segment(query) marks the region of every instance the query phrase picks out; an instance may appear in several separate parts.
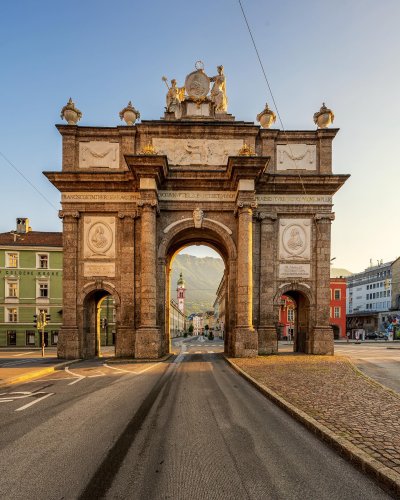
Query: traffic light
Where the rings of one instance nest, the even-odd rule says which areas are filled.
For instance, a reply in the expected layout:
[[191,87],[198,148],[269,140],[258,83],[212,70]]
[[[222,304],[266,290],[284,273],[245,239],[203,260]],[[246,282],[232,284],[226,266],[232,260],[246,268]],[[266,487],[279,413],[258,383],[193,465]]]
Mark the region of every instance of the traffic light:
[[36,314],[33,315],[34,320],[33,322],[35,327],[37,327],[38,321],[38,315]]

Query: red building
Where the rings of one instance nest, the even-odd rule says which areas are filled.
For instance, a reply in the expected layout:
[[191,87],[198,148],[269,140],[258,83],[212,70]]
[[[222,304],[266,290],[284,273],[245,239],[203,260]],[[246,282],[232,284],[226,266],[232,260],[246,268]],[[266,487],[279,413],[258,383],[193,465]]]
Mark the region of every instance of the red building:
[[[333,329],[334,337],[335,339],[346,338],[346,279],[341,277],[339,278],[331,278],[330,283],[330,323]],[[296,313],[296,304],[290,297],[283,295],[281,298],[281,302],[279,322],[279,335],[280,339],[289,340],[293,340],[293,336],[295,332],[295,327],[296,321],[295,317]]]
[[333,329],[335,339],[346,338],[346,279],[342,277],[338,278],[331,278],[330,283],[330,323]]

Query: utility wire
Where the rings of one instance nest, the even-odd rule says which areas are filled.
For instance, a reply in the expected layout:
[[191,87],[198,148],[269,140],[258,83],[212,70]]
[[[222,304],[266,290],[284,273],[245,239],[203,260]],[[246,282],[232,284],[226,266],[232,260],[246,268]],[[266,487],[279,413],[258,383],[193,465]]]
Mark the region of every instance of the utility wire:
[[17,167],[0,151],[0,155],[27,183],[54,209],[58,214],[58,210],[43,194]]
[[[270,85],[256,44],[249,24],[242,4],[241,0],[238,0],[244,19],[254,47],[260,66],[270,94],[280,122],[282,130],[285,136],[291,155],[296,167],[296,160],[293,154],[290,143],[288,140],[288,137],[276,102]],[[305,195],[307,194],[302,178],[298,171],[298,175]]]

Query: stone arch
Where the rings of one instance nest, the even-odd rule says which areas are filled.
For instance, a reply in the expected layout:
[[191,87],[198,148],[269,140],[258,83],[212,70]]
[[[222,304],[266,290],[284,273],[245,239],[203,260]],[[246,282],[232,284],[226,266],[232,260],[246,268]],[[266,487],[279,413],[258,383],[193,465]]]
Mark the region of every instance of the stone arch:
[[296,283],[287,283],[279,288],[274,297],[274,304],[276,311],[279,311],[280,304],[282,295],[287,295],[295,302],[296,306],[295,313],[294,336],[294,344],[293,348],[295,352],[300,352],[304,353],[309,352],[312,335],[312,311],[314,307],[314,300],[310,289],[306,284]]
[[226,249],[227,253],[226,257],[230,260],[236,260],[237,254],[236,246],[231,236],[225,228],[216,221],[209,219],[204,219],[201,228],[195,228],[193,219],[184,219],[170,229],[164,236],[158,248],[158,259],[165,259],[172,242],[184,232],[190,229],[197,230],[201,240],[201,232],[203,229],[207,229],[220,237],[220,241]]
[[169,308],[170,298],[169,293],[170,271],[171,258],[184,246],[201,242],[212,247],[220,253],[225,265],[226,292],[225,307],[225,316],[226,334],[224,338],[225,346],[225,352],[231,352],[232,334],[234,328],[236,283],[236,266],[237,252],[236,245],[230,233],[229,228],[210,219],[203,219],[201,228],[195,227],[193,219],[183,219],[176,224],[167,226],[167,231],[164,235],[159,245],[157,254],[158,272],[160,287],[164,290],[164,294],[160,299],[158,305],[159,312],[158,317],[163,330],[162,338],[163,352],[168,352],[170,348],[169,327]]

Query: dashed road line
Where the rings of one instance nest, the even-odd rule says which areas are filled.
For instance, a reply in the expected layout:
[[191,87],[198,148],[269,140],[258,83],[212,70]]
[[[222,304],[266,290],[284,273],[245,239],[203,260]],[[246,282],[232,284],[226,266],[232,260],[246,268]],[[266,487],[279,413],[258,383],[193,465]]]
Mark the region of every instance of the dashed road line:
[[33,351],[31,352],[25,352],[17,354],[13,354],[14,358],[15,357],[26,355],[32,354],[35,352]]

